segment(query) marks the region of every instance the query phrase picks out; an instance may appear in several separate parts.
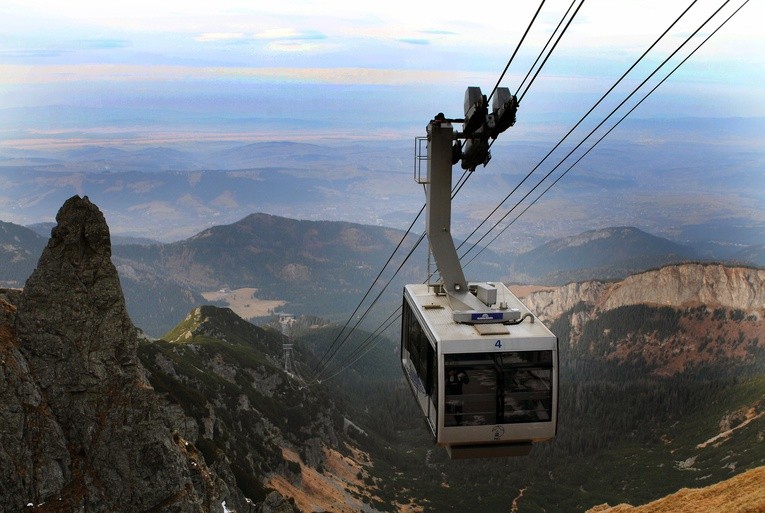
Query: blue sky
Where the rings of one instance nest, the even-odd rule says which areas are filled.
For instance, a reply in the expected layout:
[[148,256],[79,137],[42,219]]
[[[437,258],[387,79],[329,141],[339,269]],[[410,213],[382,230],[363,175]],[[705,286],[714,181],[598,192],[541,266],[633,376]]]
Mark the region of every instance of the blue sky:
[[[211,1],[112,2],[3,0],[0,8],[0,148],[43,148],[47,145],[116,144],[171,144],[196,140],[227,140],[392,138],[410,140],[438,110],[460,117],[465,87],[475,84],[490,92],[539,4],[535,2],[490,2],[477,5],[391,1],[382,2],[308,1],[256,2],[240,0]],[[625,1],[587,0],[523,103],[519,115],[518,136],[532,138],[556,125],[574,122],[691,2],[673,1]],[[764,2],[753,0],[638,111],[635,117],[765,116],[765,38],[758,23],[765,14]],[[571,2],[548,0],[502,84],[514,90]],[[628,79],[616,98],[621,99],[723,2],[700,0],[683,20]],[[726,15],[741,4],[739,0],[722,10]]]

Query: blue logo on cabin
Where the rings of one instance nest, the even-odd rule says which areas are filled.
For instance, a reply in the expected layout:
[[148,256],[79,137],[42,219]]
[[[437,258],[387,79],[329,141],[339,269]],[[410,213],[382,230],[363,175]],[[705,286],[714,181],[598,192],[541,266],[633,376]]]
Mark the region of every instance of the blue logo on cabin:
[[475,313],[471,314],[471,320],[475,321],[488,320],[502,320],[503,316],[502,312],[485,312],[483,313]]

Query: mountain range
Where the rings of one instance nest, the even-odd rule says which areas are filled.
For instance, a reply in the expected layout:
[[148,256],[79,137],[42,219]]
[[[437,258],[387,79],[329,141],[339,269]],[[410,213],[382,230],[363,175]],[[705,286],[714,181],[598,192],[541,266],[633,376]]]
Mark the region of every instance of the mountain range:
[[[183,240],[211,226],[233,223],[256,211],[289,218],[339,221],[406,229],[423,203],[421,188],[412,179],[414,149],[410,141],[356,139],[353,143],[268,141],[255,143],[198,141],[170,146],[90,146],[16,150],[4,149],[0,158],[2,193],[0,219],[24,225],[53,220],[51,205],[59,205],[74,194],[87,195],[101,206],[113,235],[146,237],[164,242]],[[633,226],[701,251],[707,259],[727,259],[749,246],[762,246],[765,236],[763,183],[759,166],[763,152],[756,143],[733,151],[700,141],[651,142],[648,129],[644,140],[626,142],[614,140],[587,157],[587,164],[566,175],[565,186],[553,188],[503,236],[491,243],[495,251],[516,253],[529,250],[551,240],[609,226]],[[511,190],[524,195],[524,177],[549,150],[544,143],[515,140],[495,143],[491,165],[472,175],[453,202],[453,227],[455,238],[465,237],[493,206],[515,209]],[[689,124],[714,124],[714,133],[752,133],[751,121],[741,119],[709,120],[683,120]]]
[[[560,426],[554,442],[537,445],[526,458],[452,462],[429,438],[398,369],[395,342],[381,341],[362,359],[321,384],[311,379],[339,328],[308,317],[295,321],[289,340],[273,327],[255,327],[225,307],[195,306],[159,340],[141,338],[128,318],[103,216],[87,199],[73,198],[62,207],[58,224],[24,290],[0,290],[0,469],[0,511],[94,511],[187,511],[191,512],[400,511],[584,511],[602,504],[647,503],[682,488],[706,486],[742,475],[736,499],[757,510],[765,505],[762,482],[765,383],[761,363],[765,353],[764,271],[709,263],[672,265],[612,282],[594,281],[530,291],[524,298],[560,338]],[[291,372],[284,369],[284,344],[293,344],[295,365]],[[364,343],[365,333],[357,333],[348,344]]]
[[[212,225],[232,223],[256,211],[277,212],[286,216],[317,220],[330,219],[392,225],[411,222],[411,217],[399,223],[400,211],[414,211],[423,203],[411,179],[409,166],[401,167],[401,154],[405,155],[408,164],[411,151],[408,147],[393,153],[385,146],[354,145],[337,147],[287,142],[265,142],[194,150],[159,147],[130,150],[108,147],[86,147],[19,158],[0,158],[5,201],[0,210],[20,219],[49,220],[52,216],[49,205],[61,204],[74,194],[87,195],[101,204],[115,234],[153,238],[166,242],[184,239]],[[362,151],[366,164],[358,164],[355,158]],[[396,201],[391,201],[388,194],[396,191]],[[379,198],[376,202],[369,202],[369,196]]]
[[520,281],[525,282],[552,284],[562,284],[574,281],[582,281],[595,278],[604,279],[619,279],[635,272],[672,263],[701,259],[703,253],[660,237],[656,237],[634,227],[615,227],[584,232],[581,234],[551,241],[530,251],[514,256],[510,268],[511,276],[517,276]]
[[[151,336],[160,336],[174,326],[187,311],[201,303],[230,307],[246,318],[266,317],[275,311],[322,316],[331,319],[339,319],[350,314],[396,246],[401,242],[400,255],[413,250],[416,238],[394,229],[340,222],[294,220],[260,213],[250,215],[232,224],[212,227],[182,241],[166,244],[144,239],[114,237],[113,259],[121,278],[129,312],[139,327]],[[631,227],[617,227],[585,232],[578,236],[551,241],[528,252],[511,256],[484,250],[479,260],[465,269],[470,280],[497,279],[519,283],[554,285],[593,279],[621,279],[631,274],[671,263],[701,260],[700,252]],[[0,284],[18,288],[30,274],[51,230],[51,224],[36,224],[30,229],[9,223],[0,223]],[[403,284],[421,281],[425,275],[425,245],[421,244],[380,299],[394,308],[399,302],[398,294]],[[764,265],[753,247],[738,260],[753,265]],[[391,274],[390,270],[379,278],[375,294]],[[391,267],[402,264],[401,256],[391,261]]]

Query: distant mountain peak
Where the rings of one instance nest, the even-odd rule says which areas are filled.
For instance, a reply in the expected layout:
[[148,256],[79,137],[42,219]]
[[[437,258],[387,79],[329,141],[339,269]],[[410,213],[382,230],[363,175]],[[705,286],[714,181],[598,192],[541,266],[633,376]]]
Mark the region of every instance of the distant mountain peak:
[[518,255],[513,259],[510,270],[512,279],[516,281],[522,279],[527,282],[548,283],[563,283],[573,281],[581,281],[592,278],[605,279],[619,279],[633,273],[667,264],[699,259],[698,252],[664,238],[655,236],[634,227],[620,226],[587,231],[580,234],[551,241],[528,252]]
[[598,240],[620,237],[620,238],[635,237],[652,237],[651,235],[634,227],[626,226],[614,227],[604,228],[586,231],[580,234],[563,238],[549,243],[551,248],[559,248],[559,249],[583,246]]

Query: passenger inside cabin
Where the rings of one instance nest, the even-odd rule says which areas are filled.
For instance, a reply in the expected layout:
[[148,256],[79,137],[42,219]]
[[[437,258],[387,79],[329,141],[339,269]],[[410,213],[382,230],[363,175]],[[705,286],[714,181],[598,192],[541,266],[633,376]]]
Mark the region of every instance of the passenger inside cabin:
[[454,421],[457,425],[461,424],[462,420],[463,405],[462,400],[459,396],[463,394],[463,384],[469,383],[469,377],[465,371],[452,368],[448,370],[448,374],[445,381],[446,407],[446,412],[453,417]]

